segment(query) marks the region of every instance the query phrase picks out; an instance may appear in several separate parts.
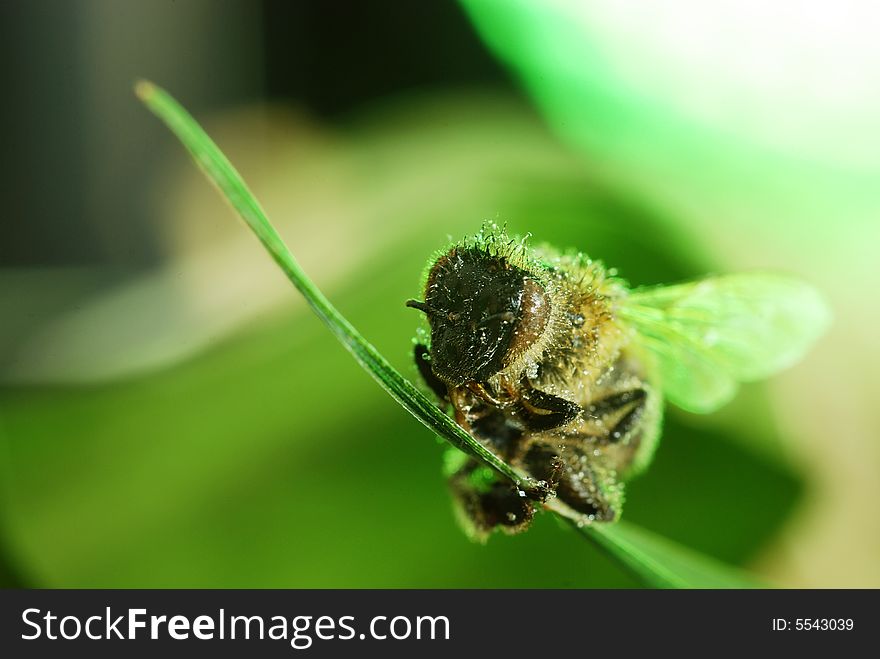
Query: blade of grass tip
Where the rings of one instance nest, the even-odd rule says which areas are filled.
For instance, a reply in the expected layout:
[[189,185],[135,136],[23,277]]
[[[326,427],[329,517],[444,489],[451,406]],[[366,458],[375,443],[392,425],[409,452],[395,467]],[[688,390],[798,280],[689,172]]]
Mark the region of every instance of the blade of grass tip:
[[234,167],[189,113],[161,88],[147,81],[139,81],[135,86],[135,93],[155,115],[159,117],[184,145],[200,168],[257,237],[274,260],[336,337],[349,351],[360,365],[400,404],[427,427],[453,445],[477,458],[516,484],[530,498],[543,501],[550,493],[547,485],[521,473],[500,459],[466,433],[404,377],[367,341],[357,331],[327,299],[303,271]]
[[575,523],[571,524],[577,531],[603,548],[612,558],[637,576],[645,585],[656,588],[729,589],[766,588],[744,572],[687,548],[639,527],[623,522],[612,524],[596,524],[580,527]]

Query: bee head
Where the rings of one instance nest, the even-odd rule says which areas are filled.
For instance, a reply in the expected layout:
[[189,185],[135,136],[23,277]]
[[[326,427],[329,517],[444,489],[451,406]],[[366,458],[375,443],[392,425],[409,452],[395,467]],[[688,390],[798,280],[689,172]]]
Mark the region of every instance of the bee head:
[[505,368],[542,336],[550,315],[550,303],[545,289],[529,272],[511,263],[505,256],[492,254],[478,247],[456,247],[438,259],[429,272],[424,303],[411,300],[406,305],[425,311],[431,328],[431,362],[434,375],[451,386],[459,386],[471,381],[482,382]]

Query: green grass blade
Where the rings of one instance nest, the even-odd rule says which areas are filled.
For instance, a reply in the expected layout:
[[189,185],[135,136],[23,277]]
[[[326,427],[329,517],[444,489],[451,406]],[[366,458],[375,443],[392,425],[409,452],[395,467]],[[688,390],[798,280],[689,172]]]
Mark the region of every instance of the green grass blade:
[[645,585],[656,588],[727,589],[759,588],[767,587],[758,583],[744,572],[686,548],[646,530],[623,522],[612,524],[598,524],[581,527],[573,526],[586,537],[592,540],[610,554],[612,558],[637,576]]
[[[397,371],[363,338],[325,297],[304,273],[233,166],[185,109],[163,90],[148,82],[139,82],[136,86],[137,95],[179,138],[202,170],[254,233],[280,267],[318,315],[364,369],[396,400],[423,424],[458,448],[474,456],[519,486],[533,499],[542,500],[550,493],[547,486],[522,474],[493,454],[466,433]],[[606,550],[626,569],[632,572],[648,585],[665,588],[751,587],[749,582],[736,576],[731,569],[638,528],[620,523],[613,525],[594,525],[577,530]]]
[[165,91],[149,82],[141,81],[135,87],[136,94],[168,127],[182,142],[200,168],[254,233],[275,261],[325,324],[361,365],[400,404],[431,430],[458,448],[474,456],[515,483],[533,499],[545,499],[548,491],[544,485],[520,473],[493,454],[466,433],[404,377],[369,343],[354,328],[327,299],[305,274],[271,223],[240,175],[216,145],[187,111]]

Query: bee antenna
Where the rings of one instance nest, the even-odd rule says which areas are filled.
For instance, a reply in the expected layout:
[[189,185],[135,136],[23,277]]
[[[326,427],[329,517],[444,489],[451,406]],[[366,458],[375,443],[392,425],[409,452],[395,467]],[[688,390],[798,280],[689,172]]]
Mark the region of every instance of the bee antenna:
[[434,309],[425,303],[414,299],[411,299],[406,301],[405,305],[408,307],[417,309],[427,314],[435,311]]

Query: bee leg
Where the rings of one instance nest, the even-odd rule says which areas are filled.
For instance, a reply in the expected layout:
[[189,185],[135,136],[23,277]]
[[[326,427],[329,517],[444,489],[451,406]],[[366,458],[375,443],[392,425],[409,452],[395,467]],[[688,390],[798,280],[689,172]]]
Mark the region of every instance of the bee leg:
[[586,413],[593,418],[598,418],[604,421],[630,407],[610,428],[607,434],[598,438],[601,443],[616,443],[628,437],[632,430],[637,427],[645,408],[647,400],[647,392],[643,389],[634,389],[616,393],[595,402],[586,409]]
[[527,498],[520,496],[518,489],[510,483],[500,479],[490,470],[475,460],[471,459],[450,477],[449,482],[458,518],[468,536],[477,541],[485,542],[492,531],[499,529],[510,535],[524,531],[529,527],[535,512],[534,504]]
[[568,424],[581,414],[582,408],[572,401],[535,389],[530,386],[525,386],[522,391],[518,406],[518,415],[527,429],[531,431],[539,431],[548,430]]
[[558,501],[550,505],[559,512],[575,520],[585,516],[592,520],[612,521],[618,518],[622,506],[623,490],[612,471],[596,460],[588,446],[560,445],[557,440],[551,442],[539,440],[532,444],[526,452],[523,461],[527,470],[533,477],[548,481],[555,485]]
[[421,376],[425,383],[442,402],[449,402],[448,390],[446,384],[434,375],[431,366],[429,349],[423,344],[416,344],[414,348],[414,360]]

